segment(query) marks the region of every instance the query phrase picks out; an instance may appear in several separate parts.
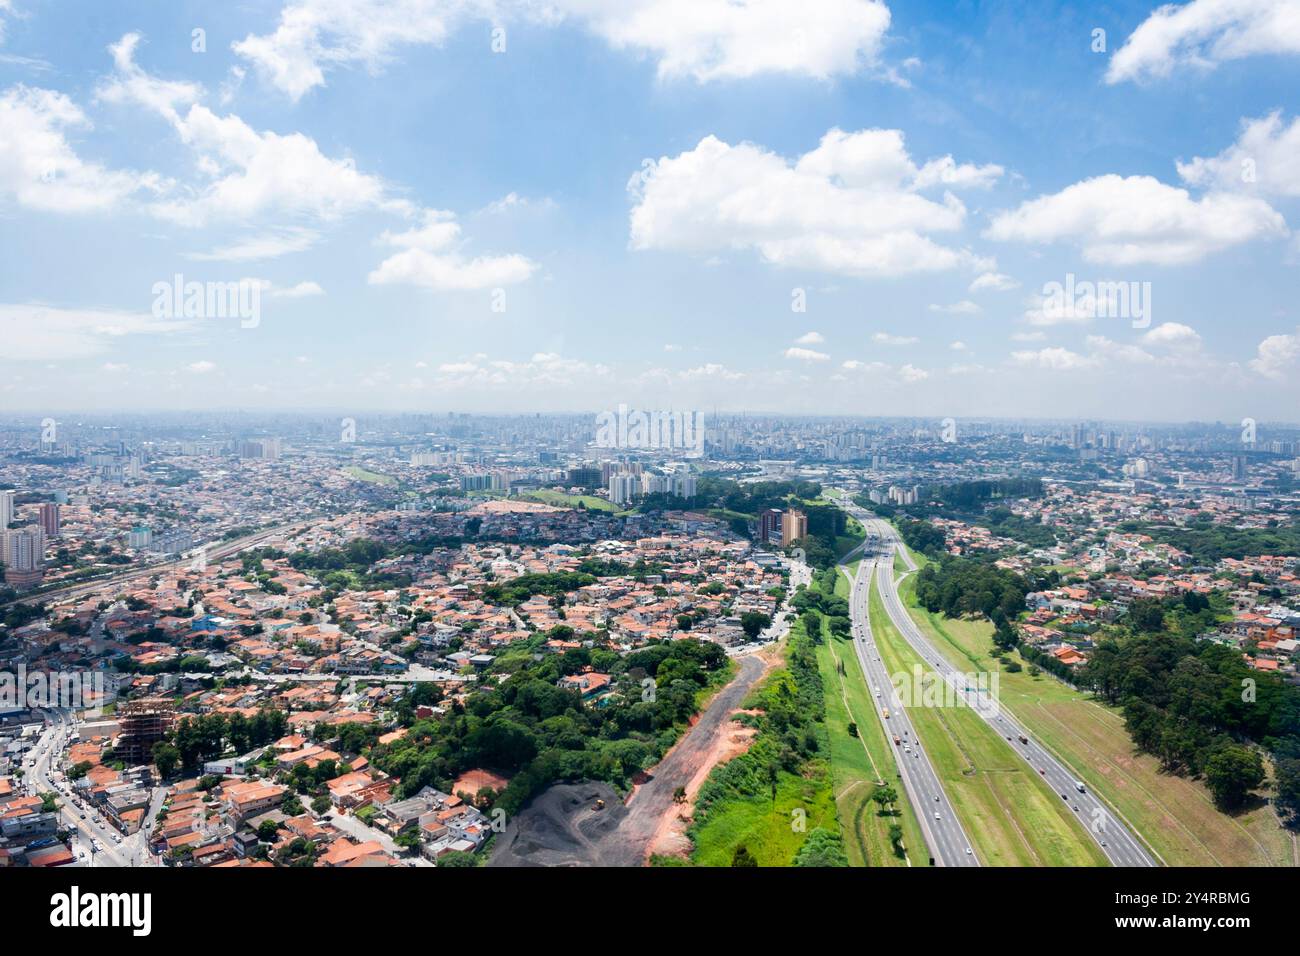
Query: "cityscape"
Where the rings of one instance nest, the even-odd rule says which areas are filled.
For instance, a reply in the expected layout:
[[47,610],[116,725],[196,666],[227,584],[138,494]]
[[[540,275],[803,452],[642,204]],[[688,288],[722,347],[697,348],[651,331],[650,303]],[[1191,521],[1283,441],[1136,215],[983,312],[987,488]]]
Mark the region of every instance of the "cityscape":
[[147,937],[212,870],[273,869],[297,912],[327,915],[304,872],[374,867],[423,893],[416,870],[483,869],[425,879],[522,879],[539,870],[707,870],[864,871],[921,919],[939,881],[975,906],[1025,902],[1046,926],[1064,904],[1104,929],[1248,930],[1286,910],[1274,869],[1300,866],[1300,258],[1300,6],[1293,0],[1067,2],[884,0],[261,0],[243,5],[107,3],[87,17],[60,0],[0,0],[0,865],[58,928],[119,927]]

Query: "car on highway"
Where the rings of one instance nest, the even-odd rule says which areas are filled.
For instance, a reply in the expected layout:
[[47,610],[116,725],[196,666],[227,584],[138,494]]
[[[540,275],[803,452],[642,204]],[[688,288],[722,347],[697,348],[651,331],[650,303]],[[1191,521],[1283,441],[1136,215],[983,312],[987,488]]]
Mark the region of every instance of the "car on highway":
[[935,820],[940,820],[941,816],[939,812],[936,812],[934,815]]

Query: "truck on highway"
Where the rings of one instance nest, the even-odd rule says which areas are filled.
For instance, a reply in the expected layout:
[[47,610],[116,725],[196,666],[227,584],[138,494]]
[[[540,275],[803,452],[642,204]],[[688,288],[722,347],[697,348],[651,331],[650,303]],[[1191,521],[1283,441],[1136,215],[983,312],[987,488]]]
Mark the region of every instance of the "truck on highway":
[[887,707],[882,708],[882,714],[885,719],[889,719],[890,715]]
[[1076,780],[1074,783],[1076,790],[1080,793],[1086,793],[1084,782]]
[[1029,741],[1026,735],[1021,734],[1017,737],[1022,744],[1027,745]]
[[893,736],[893,741],[896,746],[901,745],[901,739],[896,735]]

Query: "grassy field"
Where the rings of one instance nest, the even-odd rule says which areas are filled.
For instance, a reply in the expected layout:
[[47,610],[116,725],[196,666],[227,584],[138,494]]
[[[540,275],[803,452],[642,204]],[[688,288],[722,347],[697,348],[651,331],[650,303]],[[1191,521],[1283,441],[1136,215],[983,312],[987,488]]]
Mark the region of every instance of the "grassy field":
[[[1279,827],[1271,810],[1265,806],[1233,817],[1216,811],[1205,788],[1195,781],[1162,773],[1156,758],[1136,753],[1119,713],[1045,674],[1030,676],[1027,668],[1019,673],[999,673],[999,702],[1146,840],[1159,858],[1169,866],[1296,865],[1295,839]],[[916,606],[910,579],[899,588],[914,620],[948,658],[967,671],[991,671],[998,665],[990,654],[992,625],[986,621],[947,619]]]
[[775,801],[769,793],[744,800],[730,801],[723,812],[713,814],[705,825],[694,832],[695,848],[690,861],[695,865],[729,867],[736,848],[743,845],[749,849],[759,866],[788,867],[808,835],[792,827],[795,809],[802,809],[806,814],[806,832],[820,826],[835,833],[838,828],[834,798],[824,762],[814,761],[807,776],[780,773]]
[[359,466],[350,466],[344,469],[347,475],[355,479],[386,486],[397,485],[397,479],[392,476],[368,470]]
[[[962,706],[950,707],[911,707],[908,711],[978,858],[986,865],[1055,866],[1104,866],[1107,860],[1068,807],[975,713]],[[877,590],[873,587],[870,604],[871,627],[889,672],[910,675],[913,666],[922,662],[890,624]]]
[[543,489],[520,494],[521,498],[559,507],[576,507],[581,503],[587,510],[593,510],[615,512],[619,510],[618,506],[603,498],[591,495],[575,495],[548,489]]
[[[892,746],[876,717],[874,704],[850,642],[833,638],[826,629],[825,643],[816,650],[825,692],[827,733],[829,738],[831,773],[844,848],[852,866],[893,866],[924,865],[928,855],[916,815],[898,778]],[[878,781],[889,783],[900,796],[894,808],[898,816],[882,816],[870,798]],[[889,838],[889,826],[896,821],[902,827],[905,856],[897,855]],[[846,729],[850,722],[856,723],[860,736],[851,736]],[[840,663],[845,667],[845,674],[838,673]]]
[[[733,795],[712,807],[689,831],[694,847],[690,859],[692,865],[730,867],[737,847],[745,846],[760,866],[786,867],[790,865],[810,832],[819,826],[833,833],[839,832],[830,766],[825,757],[830,745],[824,724],[813,724],[819,743],[819,757],[806,761],[798,774],[782,771],[777,775],[775,796],[766,786],[760,793],[744,797]],[[789,668],[779,668],[767,676],[743,704],[747,710],[761,705],[769,689],[791,679]],[[797,810],[802,811],[803,827],[793,826]],[[801,630],[803,623],[797,623],[794,630]]]

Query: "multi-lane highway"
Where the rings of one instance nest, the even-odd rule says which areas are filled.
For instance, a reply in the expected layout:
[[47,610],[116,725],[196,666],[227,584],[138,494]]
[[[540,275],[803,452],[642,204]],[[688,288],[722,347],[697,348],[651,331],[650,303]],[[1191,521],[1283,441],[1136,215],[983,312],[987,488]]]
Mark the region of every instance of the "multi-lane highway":
[[893,748],[903,786],[916,812],[934,863],[943,866],[975,866],[979,863],[949,801],[905,711],[897,697],[871,631],[868,610],[869,592],[873,570],[879,560],[892,560],[868,552],[861,562],[852,586],[850,603],[854,648],[876,705],[876,713],[891,743],[896,735],[901,742]]
[[962,673],[937,650],[923,634],[911,617],[899,596],[893,572],[893,556],[896,549],[912,571],[917,567],[905,549],[901,548],[892,525],[852,505],[846,505],[847,510],[862,523],[869,536],[874,535],[883,545],[875,564],[877,581],[885,609],[893,625],[934,673],[942,679],[1026,761],[1080,817],[1080,822],[1112,864],[1118,866],[1156,866],[1156,861],[1139,840],[1106,805],[1082,785],[1077,775],[1036,741],[971,675]]

